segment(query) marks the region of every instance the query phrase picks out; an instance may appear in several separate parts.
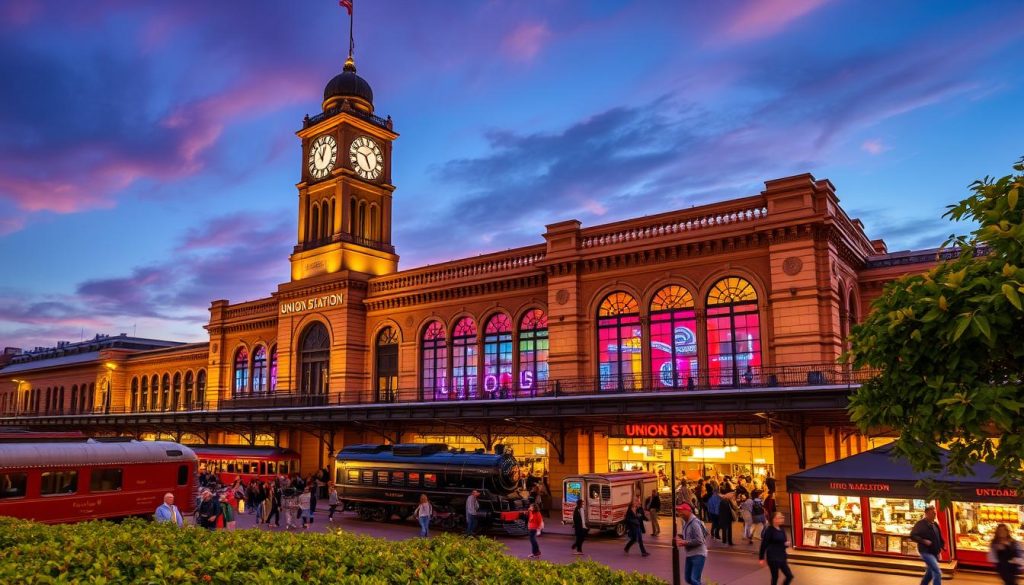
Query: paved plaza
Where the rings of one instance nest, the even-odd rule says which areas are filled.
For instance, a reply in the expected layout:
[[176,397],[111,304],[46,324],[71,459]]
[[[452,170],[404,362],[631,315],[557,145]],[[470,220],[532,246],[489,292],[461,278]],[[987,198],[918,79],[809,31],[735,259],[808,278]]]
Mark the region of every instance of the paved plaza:
[[[635,546],[629,555],[623,552],[624,539],[619,539],[592,531],[584,545],[585,557],[619,570],[642,572],[655,575],[671,583],[672,572],[670,529],[671,520],[662,518],[663,533],[657,537],[645,534],[645,542],[651,556],[642,558]],[[704,574],[704,583],[726,585],[764,585],[770,582],[767,569],[760,567],[757,560],[757,540],[753,546],[742,543],[737,530],[736,545],[731,548],[713,543]],[[915,585],[920,582],[919,577],[901,576],[793,565],[796,583],[811,585]],[[411,522],[399,522],[377,523],[358,520],[353,513],[336,513],[334,522],[327,522],[326,507],[318,507],[314,524],[310,530],[319,531],[338,529],[394,540],[418,537],[418,526]],[[570,528],[561,525],[553,512],[551,518],[546,519],[546,530],[540,539],[543,561],[568,564],[581,557],[572,554]],[[958,572],[952,582],[961,585],[995,584],[999,581],[994,575],[970,572]],[[530,554],[529,540],[525,537],[496,537],[508,546],[508,554],[524,558]],[[238,516],[238,529],[255,527],[255,516],[247,513]]]

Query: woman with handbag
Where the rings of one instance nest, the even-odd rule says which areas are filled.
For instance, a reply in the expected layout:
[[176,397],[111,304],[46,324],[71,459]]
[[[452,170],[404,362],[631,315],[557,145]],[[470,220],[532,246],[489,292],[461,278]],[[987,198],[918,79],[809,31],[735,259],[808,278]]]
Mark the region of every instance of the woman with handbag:
[[1006,524],[999,524],[996,528],[988,555],[988,560],[995,564],[997,573],[1003,581],[1004,585],[1017,585],[1017,578],[1024,563],[1024,551],[1012,536]]

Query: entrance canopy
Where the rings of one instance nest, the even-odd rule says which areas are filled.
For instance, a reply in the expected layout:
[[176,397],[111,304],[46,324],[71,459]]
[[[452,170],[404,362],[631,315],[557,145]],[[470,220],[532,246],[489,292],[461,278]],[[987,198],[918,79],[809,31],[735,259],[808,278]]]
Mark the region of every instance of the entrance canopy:
[[[790,475],[785,479],[787,491],[791,493],[921,498],[927,497],[927,491],[914,485],[918,480],[932,479],[950,486],[956,498],[966,501],[1019,503],[1023,500],[1017,490],[1000,486],[993,466],[981,463],[975,465],[972,469],[974,475],[966,477],[945,473],[935,474],[915,472],[908,461],[895,453],[892,445],[886,445],[840,460]],[[947,452],[943,450],[943,460]]]

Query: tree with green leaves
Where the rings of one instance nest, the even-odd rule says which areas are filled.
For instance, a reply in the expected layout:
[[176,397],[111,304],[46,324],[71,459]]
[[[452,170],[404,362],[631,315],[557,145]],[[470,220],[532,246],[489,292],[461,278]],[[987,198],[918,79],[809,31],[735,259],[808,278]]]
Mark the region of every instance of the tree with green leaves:
[[[944,216],[954,221],[972,221],[978,227],[966,236],[951,236],[946,245],[960,248],[958,258],[941,262],[926,273],[906,276],[888,284],[865,321],[852,330],[850,351],[843,358],[855,367],[880,371],[854,393],[848,411],[862,433],[890,429],[900,434],[894,448],[919,471],[945,471],[958,475],[970,475],[970,467],[979,461],[995,465],[999,481],[1024,493],[1024,357],[1024,173],[1024,157],[1012,167],[1017,172],[996,180],[988,177],[970,184],[971,195],[949,208]],[[945,499],[941,486],[930,485],[935,496]],[[943,459],[940,444],[949,449],[948,461]]]

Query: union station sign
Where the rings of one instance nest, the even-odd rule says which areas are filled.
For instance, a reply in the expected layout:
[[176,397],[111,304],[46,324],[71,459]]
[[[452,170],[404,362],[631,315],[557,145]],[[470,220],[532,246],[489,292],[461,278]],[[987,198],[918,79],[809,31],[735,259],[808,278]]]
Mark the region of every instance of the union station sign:
[[647,423],[626,424],[622,426],[622,433],[616,435],[628,438],[726,438],[725,422],[654,422]]
[[320,296],[311,297],[280,303],[280,315],[286,315],[339,306],[343,304],[343,295],[339,293]]

